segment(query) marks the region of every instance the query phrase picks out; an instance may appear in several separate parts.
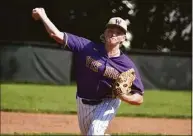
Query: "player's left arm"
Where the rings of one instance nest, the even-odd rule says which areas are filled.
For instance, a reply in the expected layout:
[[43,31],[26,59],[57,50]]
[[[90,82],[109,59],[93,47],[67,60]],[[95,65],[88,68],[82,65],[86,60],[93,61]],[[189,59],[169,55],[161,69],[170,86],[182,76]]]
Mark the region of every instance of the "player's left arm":
[[141,105],[143,102],[143,95],[142,95],[138,93],[135,93],[130,95],[124,94],[118,97],[121,99],[121,100],[127,103],[134,105]]

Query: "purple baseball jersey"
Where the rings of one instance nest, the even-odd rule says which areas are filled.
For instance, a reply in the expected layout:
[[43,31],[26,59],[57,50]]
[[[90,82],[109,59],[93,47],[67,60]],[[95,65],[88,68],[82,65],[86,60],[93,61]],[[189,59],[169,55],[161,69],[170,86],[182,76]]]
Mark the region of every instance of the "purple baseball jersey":
[[131,68],[135,68],[134,69],[136,73],[136,78],[132,86],[132,92],[130,93],[138,93],[142,95],[143,95],[144,91],[144,88],[138,71],[136,67],[132,61],[128,56],[122,53],[119,57],[116,57],[108,58],[107,52],[106,52],[104,44],[98,44],[91,41],[85,38],[81,37],[68,33],[64,33],[65,47],[65,49],[69,50],[73,52],[75,56],[75,65],[77,88],[77,95],[80,97],[88,99],[102,99],[112,94],[111,87],[112,84],[114,80],[118,77],[120,73],[126,71]]

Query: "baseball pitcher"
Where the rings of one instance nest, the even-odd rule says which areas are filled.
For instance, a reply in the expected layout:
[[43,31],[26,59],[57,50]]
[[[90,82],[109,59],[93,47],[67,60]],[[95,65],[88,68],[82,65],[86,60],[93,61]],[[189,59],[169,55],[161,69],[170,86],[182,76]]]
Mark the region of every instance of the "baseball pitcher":
[[63,49],[73,52],[75,56],[76,70],[77,91],[76,95],[77,107],[77,111],[80,130],[82,135],[104,135],[107,128],[110,122],[115,116],[120,105],[122,101],[132,105],[140,105],[143,101],[144,88],[138,71],[135,65],[130,58],[121,51],[120,48],[122,44],[126,39],[127,25],[126,21],[119,17],[113,17],[108,21],[104,31],[104,43],[98,44],[88,39],[66,32],[61,32],[50,20],[46,14],[44,8],[36,8],[32,10],[32,17],[36,20],[41,20],[43,23],[49,35],[59,43]]

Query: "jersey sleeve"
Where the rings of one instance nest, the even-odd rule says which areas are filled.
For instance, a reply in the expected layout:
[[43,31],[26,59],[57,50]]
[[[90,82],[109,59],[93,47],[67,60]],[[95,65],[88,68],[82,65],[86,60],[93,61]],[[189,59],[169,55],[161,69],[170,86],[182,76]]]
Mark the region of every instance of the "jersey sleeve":
[[131,88],[132,89],[131,94],[138,93],[142,95],[144,94],[144,87],[141,79],[140,74],[138,70],[134,64],[133,63],[132,68],[134,68],[136,76],[136,79],[135,79]]
[[64,32],[64,48],[70,51],[77,53],[82,51],[87,45],[91,43],[91,41],[85,38],[81,37],[68,33]]
[[138,93],[142,95],[144,94],[144,87],[141,80],[140,76],[139,75],[138,77],[136,73],[136,79],[135,79],[131,88],[132,88],[131,94]]

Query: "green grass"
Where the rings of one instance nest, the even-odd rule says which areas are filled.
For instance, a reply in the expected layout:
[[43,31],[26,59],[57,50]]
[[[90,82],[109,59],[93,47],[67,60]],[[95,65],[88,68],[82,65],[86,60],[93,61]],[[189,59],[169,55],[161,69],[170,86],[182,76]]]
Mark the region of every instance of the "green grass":
[[[1,110],[6,111],[12,111],[35,112],[58,113],[65,113],[76,114],[76,105],[75,96],[76,86],[57,86],[41,85],[37,85],[7,84],[1,84]],[[144,103],[140,106],[133,106],[122,102],[121,106],[118,111],[117,116],[133,116],[150,117],[183,118],[191,118],[191,91],[166,91],[160,90],[162,91],[146,91],[144,97]]]
[[191,92],[183,91],[157,91],[153,90],[155,91],[146,91],[144,97],[144,104],[143,104],[139,106],[129,106],[126,104],[122,104],[121,106],[121,110],[118,111],[119,116],[120,115],[127,116],[127,114],[135,116],[142,116],[161,117],[187,118],[191,118]]

